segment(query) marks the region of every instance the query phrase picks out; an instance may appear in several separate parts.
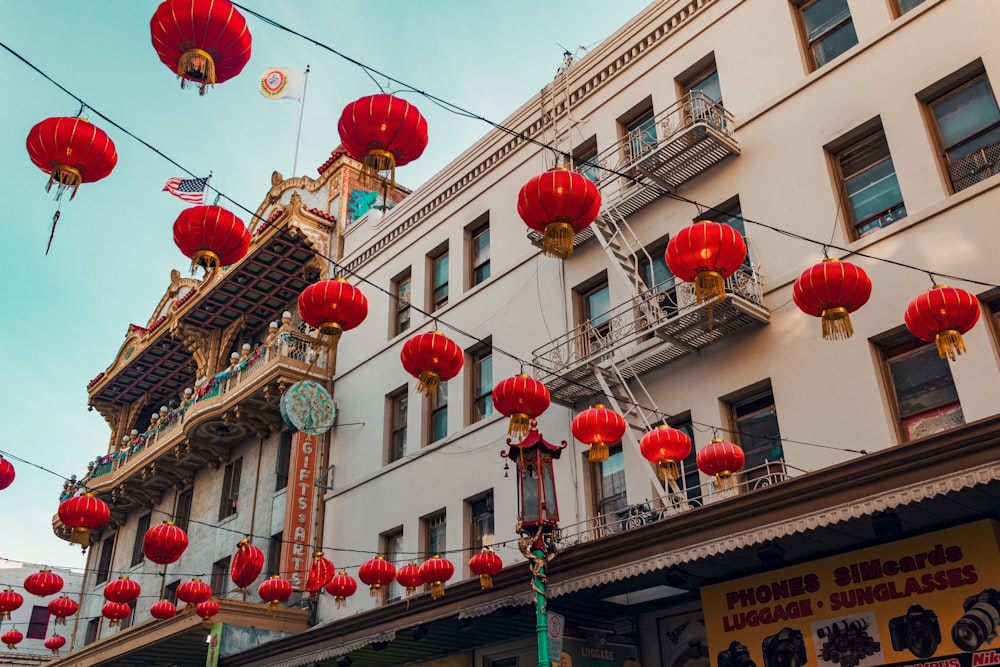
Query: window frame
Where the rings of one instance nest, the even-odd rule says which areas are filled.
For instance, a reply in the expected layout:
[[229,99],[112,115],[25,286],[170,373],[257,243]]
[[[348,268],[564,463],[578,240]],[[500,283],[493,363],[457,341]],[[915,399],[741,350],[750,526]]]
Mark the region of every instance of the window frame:
[[[751,480],[770,475],[772,466],[779,466],[783,471],[785,459],[783,443],[777,413],[776,403],[770,379],[754,384],[723,399],[728,408],[732,438],[743,449],[746,462],[744,467],[746,479]],[[776,437],[763,436],[742,430],[742,425],[752,423],[755,419],[768,414],[773,415]],[[774,444],[769,448],[759,444],[752,447],[745,441],[751,437],[755,439],[766,437]],[[770,449],[760,463],[753,462],[753,456]],[[770,458],[775,448],[780,449],[780,455],[776,458]],[[741,409],[747,410],[744,414],[740,413]]]
[[702,483],[700,471],[697,465],[697,449],[692,419],[689,411],[671,417],[667,422],[670,427],[680,430],[688,435],[692,444],[691,452],[683,461],[679,462],[680,473],[679,484],[688,502],[696,502],[700,504],[702,495]]
[[[859,43],[856,29],[853,23],[853,19],[848,0],[792,0],[797,16],[804,48],[808,57],[809,71],[815,71],[825,66]],[[810,36],[806,15],[807,10],[825,2],[842,2],[847,14],[814,36]],[[852,44],[836,54],[825,59],[817,50],[827,38],[831,37],[841,29],[849,25],[854,36]]]
[[[468,518],[467,523],[469,530],[469,545],[470,552],[475,553],[486,547],[492,547],[495,543],[495,515],[494,494],[492,489],[466,500],[465,504]],[[489,527],[488,531],[483,528],[483,522],[488,523]]]
[[447,554],[447,513],[444,508],[421,518],[421,551],[429,558],[434,556]]
[[[857,240],[886,227],[906,217],[907,213],[901,188],[889,145],[880,118],[875,117],[826,147],[832,161],[839,189],[840,200],[850,239]],[[895,191],[898,196],[898,202],[860,219],[851,194],[849,182],[870,173],[886,163],[891,167],[891,174],[881,177],[880,182],[891,178],[895,183]],[[870,154],[876,150],[875,157],[862,165],[858,155]],[[868,185],[855,192],[855,197],[874,186]],[[856,161],[858,166],[847,166]]]
[[174,523],[186,533],[188,531],[193,503],[193,497],[194,489],[192,484],[178,492],[175,502],[173,517]]
[[[397,570],[403,565],[406,559],[402,557],[404,553],[404,530],[402,526],[398,526],[379,535],[380,552],[386,560],[392,564]],[[384,603],[391,603],[403,598],[403,587],[394,579],[389,585],[383,588],[385,592]]]
[[405,458],[407,445],[407,428],[409,405],[408,385],[404,385],[386,395],[386,423],[388,427],[386,431],[386,451],[385,456],[386,464],[390,464],[398,460]]
[[900,17],[909,12],[914,10],[927,0],[892,0],[892,7],[895,13],[896,18]]
[[130,562],[130,568],[142,564],[144,557],[143,547],[145,534],[149,530],[151,523],[151,513],[146,513],[138,518],[136,525],[136,530]]
[[265,566],[266,577],[271,577],[276,575],[280,575],[282,548],[283,548],[283,531],[279,531],[278,533],[271,535],[268,541],[268,549]]
[[573,170],[582,175],[599,187],[601,183],[602,177],[601,169],[595,165],[598,163],[600,155],[596,135],[593,135],[578,146],[572,151],[573,165]]
[[[449,430],[448,409],[448,381],[442,381],[437,386],[436,390],[426,398],[427,432],[427,445],[447,438]],[[439,426],[444,430],[439,431]]]
[[[492,401],[492,390],[494,385],[492,367],[493,356],[492,343],[491,337],[469,349],[466,353],[466,366],[469,370],[468,376],[469,416],[468,424],[473,424],[489,417],[496,413]],[[489,379],[488,386],[484,391],[483,374],[483,364],[489,359]],[[480,407],[481,403],[484,407]]]
[[[448,243],[445,243],[427,256],[428,290],[427,308],[428,312],[436,312],[446,307],[449,303],[450,281],[450,264]],[[439,266],[443,262],[443,280],[439,281]]]
[[[489,280],[491,276],[491,243],[489,214],[487,213],[467,228],[469,267],[468,276],[470,289]],[[477,241],[485,236],[485,251],[477,252],[478,248]]]
[[390,299],[391,316],[390,338],[397,336],[410,329],[412,325],[412,277],[411,268],[407,269],[399,274],[391,281],[392,295]]
[[[624,164],[630,168],[634,167],[636,163],[649,153],[655,151],[660,139],[656,125],[656,114],[651,95],[636,105],[632,109],[617,120],[621,146],[624,152],[623,159]],[[625,183],[630,184],[634,182],[630,179],[626,179]]]
[[113,533],[102,539],[100,545],[100,553],[98,559],[98,565],[95,577],[96,584],[106,583],[109,579],[113,560],[117,534]]
[[230,578],[231,556],[227,556],[214,562],[213,561],[210,582],[213,596],[219,598],[226,598],[229,591]]
[[[627,480],[622,442],[609,443],[609,455],[607,461],[589,462],[593,499],[592,508],[595,518],[602,522],[600,528],[612,532],[618,532],[622,529],[621,514],[628,510]],[[621,491],[605,495],[605,478],[611,478],[616,475],[620,475]],[[610,465],[616,457],[621,457],[621,471],[614,471],[609,475],[604,475],[604,467]],[[617,482],[612,478],[612,489]]]
[[237,514],[240,489],[243,457],[241,456],[227,463],[223,472],[223,479],[221,487],[221,494],[218,520],[222,521]]
[[288,482],[292,442],[293,435],[292,431],[282,430],[279,434],[278,443],[276,449],[275,472],[275,486],[274,491],[277,492],[287,488]]
[[24,636],[25,639],[36,639],[45,640],[51,618],[51,614],[46,606],[38,605],[33,605],[30,616]]

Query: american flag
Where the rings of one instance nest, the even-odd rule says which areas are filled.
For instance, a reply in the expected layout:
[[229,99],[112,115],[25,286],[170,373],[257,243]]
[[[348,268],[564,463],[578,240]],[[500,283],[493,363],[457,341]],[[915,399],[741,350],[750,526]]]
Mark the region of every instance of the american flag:
[[203,204],[204,192],[208,182],[208,177],[195,179],[184,179],[177,177],[168,179],[163,189],[164,190],[185,201],[194,204],[199,205]]

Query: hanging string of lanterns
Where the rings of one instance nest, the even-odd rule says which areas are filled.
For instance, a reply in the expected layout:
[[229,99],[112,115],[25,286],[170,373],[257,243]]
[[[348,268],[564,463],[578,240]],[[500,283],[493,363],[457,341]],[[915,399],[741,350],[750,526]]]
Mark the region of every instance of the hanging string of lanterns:
[[289,599],[293,591],[291,583],[278,575],[274,575],[261,583],[258,588],[258,594],[261,599],[268,603],[268,611],[273,614],[280,608],[281,604]]
[[741,234],[731,226],[713,221],[701,220],[681,230],[669,240],[665,255],[665,259],[672,273],[682,280],[694,283],[697,302],[702,303],[725,298],[725,279],[734,274],[742,264],[746,256],[747,249]]
[[400,356],[403,367],[409,374],[418,379],[417,392],[433,397],[441,382],[445,382],[457,376],[464,364],[464,357],[461,347],[438,330],[413,336],[404,343]]
[[395,168],[409,163],[420,157],[428,143],[427,122],[416,107],[405,100],[388,94],[378,94],[360,98],[345,107],[338,123],[338,130],[343,147],[352,158],[362,163],[361,184],[373,189],[395,187]]
[[806,314],[822,319],[822,337],[827,340],[841,340],[849,338],[853,335],[853,328],[849,314],[860,308],[869,300],[872,290],[871,280],[863,269],[850,263],[828,258],[804,271],[794,283],[793,298],[795,305]]
[[265,556],[262,550],[252,544],[248,537],[238,542],[237,549],[232,558],[230,570],[231,578],[235,585],[246,594],[246,590],[259,576],[264,566]]
[[67,617],[74,615],[79,610],[79,604],[74,600],[64,594],[59,597],[47,603],[47,608],[49,612],[55,618],[54,625],[65,625]]
[[300,316],[308,325],[331,337],[331,347],[335,348],[343,332],[357,327],[366,319],[368,312],[368,302],[362,292],[342,278],[335,278],[331,280],[323,280],[307,286],[300,294],[297,303]]
[[660,478],[664,481],[677,481],[680,477],[679,463],[683,461],[691,454],[692,444],[690,437],[685,432],[667,425],[661,425],[645,434],[640,441],[640,451],[644,458],[657,465]]
[[601,404],[597,404],[576,416],[571,423],[571,431],[577,440],[589,446],[588,461],[595,462],[600,462],[608,460],[609,456],[608,444],[616,442],[622,438],[627,428],[624,418],[619,414]]
[[508,433],[513,437],[523,439],[529,431],[531,420],[536,419],[549,407],[551,400],[549,391],[544,384],[525,374],[520,374],[501,381],[495,385],[492,391],[493,406],[502,414],[510,418]]
[[480,578],[481,589],[485,590],[491,588],[493,584],[493,577],[500,573],[503,567],[502,559],[493,551],[485,546],[482,551],[473,555],[470,559],[469,564],[470,572]]
[[175,562],[180,558],[188,546],[189,542],[187,534],[172,521],[164,521],[164,522],[147,530],[143,542],[143,554],[152,562],[163,565]]
[[358,579],[364,584],[369,586],[371,597],[377,597],[383,588],[389,585],[394,581],[396,574],[395,567],[380,555],[376,555],[374,558],[370,559],[360,566],[358,573]]
[[15,629],[11,629],[0,635],[0,639],[8,648],[12,650],[16,649],[16,645],[21,642],[24,638],[23,634],[19,631]]
[[250,60],[252,39],[244,18],[228,0],[166,0],[159,5],[150,22],[152,44],[162,62],[181,79],[181,89],[190,83],[197,87],[200,95],[204,95],[206,87],[226,81],[238,75]]
[[396,580],[400,586],[404,587],[405,591],[405,596],[408,604],[411,598],[415,596],[417,588],[424,584],[420,568],[415,562],[410,562],[397,569],[396,576]]
[[517,212],[527,226],[543,234],[542,252],[549,256],[565,259],[572,255],[574,235],[595,221],[600,211],[602,201],[600,192],[591,180],[576,172],[563,168],[556,168],[531,179],[520,189],[517,205]]
[[330,581],[325,588],[326,592],[334,597],[338,609],[346,606],[346,598],[355,594],[357,590],[357,581],[345,571],[339,571]]
[[207,600],[211,597],[212,593],[210,586],[197,577],[181,583],[177,588],[176,595],[178,600],[186,603],[185,611],[193,610],[199,604]]
[[966,347],[962,335],[970,330],[978,321],[980,314],[980,307],[977,297],[964,290],[936,284],[932,289],[919,296],[910,303],[904,315],[905,325],[912,335],[927,342],[935,342],[940,358],[955,361],[957,356],[965,353]]
[[743,450],[734,443],[724,441],[718,438],[713,438],[707,446],[699,450],[696,456],[696,463],[698,467],[704,474],[715,477],[720,490],[733,489],[735,485],[732,475],[740,471],[745,463],[745,456]]
[[152,605],[150,609],[150,613],[153,618],[160,620],[167,620],[174,617],[177,613],[177,607],[173,603],[166,599],[162,599]]
[[335,574],[336,570],[334,564],[324,556],[323,551],[319,550],[314,552],[309,568],[306,582],[304,586],[304,590],[314,597],[321,591]]
[[438,555],[434,555],[420,565],[419,573],[424,583],[430,585],[431,599],[438,599],[444,595],[444,585],[454,574],[455,569],[453,564],[448,560]]
[[59,651],[66,643],[66,639],[62,636],[57,634],[53,634],[44,641],[44,647],[52,651],[52,653],[58,655]]
[[47,597],[55,594],[61,591],[64,585],[64,581],[62,577],[51,570],[46,568],[29,575],[24,580],[23,585],[26,591],[37,597]]
[[80,544],[85,552],[90,543],[90,531],[103,528],[110,519],[110,509],[104,501],[96,497],[91,492],[69,498],[61,503],[58,509],[58,515],[63,525],[72,529],[70,543]]

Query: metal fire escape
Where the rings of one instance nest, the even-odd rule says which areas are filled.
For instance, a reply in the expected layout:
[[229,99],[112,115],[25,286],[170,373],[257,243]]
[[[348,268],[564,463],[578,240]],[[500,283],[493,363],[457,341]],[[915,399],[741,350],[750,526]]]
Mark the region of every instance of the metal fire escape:
[[[610,264],[633,289],[633,297],[609,310],[598,327],[588,321],[532,352],[539,379],[547,385],[554,401],[573,406],[603,394],[609,406],[624,415],[629,426],[625,438],[638,451],[639,437],[658,423],[660,413],[639,376],[746,328],[769,322],[769,314],[764,305],[759,277],[754,268],[746,265],[726,281],[727,299],[709,304],[697,303],[692,285],[683,282],[648,289],[640,269],[652,263],[643,243],[627,223],[629,217],[663,195],[741,151],[733,135],[733,115],[696,89],[653,118],[653,123],[629,133],[597,157],[599,187],[603,201],[601,213],[591,229],[610,259]],[[651,467],[646,467],[655,491],[660,498],[669,496]],[[590,235],[578,234],[575,244],[588,242]],[[682,494],[675,484],[671,484],[670,495]],[[529,234],[533,242],[540,244],[541,236]]]

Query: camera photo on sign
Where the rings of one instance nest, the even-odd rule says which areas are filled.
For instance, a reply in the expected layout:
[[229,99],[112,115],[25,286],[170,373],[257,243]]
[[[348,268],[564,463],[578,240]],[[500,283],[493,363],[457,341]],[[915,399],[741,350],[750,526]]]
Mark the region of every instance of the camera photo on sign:
[[787,626],[782,628],[776,633],[765,637],[762,643],[763,667],[799,667],[808,663],[803,636],[801,630]]
[[813,642],[821,665],[825,663],[842,667],[872,667],[885,664],[880,637],[875,619],[874,611],[831,619],[826,619],[812,623]]
[[896,651],[908,651],[918,658],[925,659],[935,655],[941,640],[940,627],[936,613],[932,610],[926,609],[921,604],[912,604],[908,609],[905,614],[889,619],[888,626],[892,648]]
[[964,601],[962,606],[965,613],[953,624],[951,631],[952,640],[959,649],[966,652],[973,652],[979,650],[983,645],[992,643],[997,638],[997,629],[1000,624],[1000,592],[993,588],[986,588],[976,595],[969,596]]
[[718,667],[758,667],[751,657],[747,646],[734,639],[725,650],[719,652],[717,659],[717,663]]

